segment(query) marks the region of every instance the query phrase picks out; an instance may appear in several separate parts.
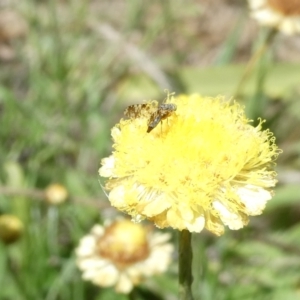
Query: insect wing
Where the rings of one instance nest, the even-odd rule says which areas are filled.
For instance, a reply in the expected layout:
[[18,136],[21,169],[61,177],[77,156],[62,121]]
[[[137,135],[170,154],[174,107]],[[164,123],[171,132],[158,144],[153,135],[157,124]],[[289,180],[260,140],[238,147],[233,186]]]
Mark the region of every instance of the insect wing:
[[148,123],[147,133],[149,133],[151,131],[158,125],[162,118],[161,117],[157,110],[156,112],[155,112],[151,115],[149,120]]
[[139,118],[143,117],[148,118],[157,110],[157,107],[153,104],[155,103],[146,103],[142,104],[137,104],[131,105],[126,108],[124,112],[124,115],[129,118],[136,119],[134,118]]

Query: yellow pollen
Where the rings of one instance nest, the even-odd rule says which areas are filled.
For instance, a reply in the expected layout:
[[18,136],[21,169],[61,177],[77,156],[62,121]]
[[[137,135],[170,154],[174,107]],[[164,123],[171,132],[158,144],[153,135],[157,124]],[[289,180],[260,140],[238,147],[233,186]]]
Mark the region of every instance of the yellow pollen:
[[268,0],[268,5],[278,12],[284,15],[291,16],[300,14],[300,0]]
[[143,227],[130,221],[126,220],[121,220],[123,221],[118,221],[107,227],[103,236],[99,239],[97,247],[100,255],[105,258],[110,260],[120,268],[125,267],[129,265],[145,259],[149,254],[148,244],[147,237],[147,233]]

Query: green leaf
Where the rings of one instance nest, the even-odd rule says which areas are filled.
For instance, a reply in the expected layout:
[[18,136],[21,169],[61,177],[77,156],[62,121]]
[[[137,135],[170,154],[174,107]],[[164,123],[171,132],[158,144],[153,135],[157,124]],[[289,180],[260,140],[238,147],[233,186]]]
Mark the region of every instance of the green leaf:
[[295,184],[289,184],[291,185],[286,185],[277,187],[275,191],[275,194],[271,201],[268,202],[266,209],[267,212],[271,211],[278,208],[278,207],[291,205],[298,204],[299,204],[300,196],[300,189],[299,185]]

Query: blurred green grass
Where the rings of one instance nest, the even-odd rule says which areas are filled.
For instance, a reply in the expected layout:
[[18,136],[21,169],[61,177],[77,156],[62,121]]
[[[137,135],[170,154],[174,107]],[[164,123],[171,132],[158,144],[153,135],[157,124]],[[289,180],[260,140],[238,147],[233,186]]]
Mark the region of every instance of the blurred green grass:
[[[43,299],[47,300],[124,299],[128,297],[115,294],[112,289],[102,289],[83,281],[75,265],[74,250],[80,238],[85,235],[94,224],[118,213],[107,206],[107,201],[99,183],[98,170],[101,158],[107,156],[111,149],[110,128],[121,116],[126,105],[152,98],[164,99],[163,87],[179,93],[199,92],[204,95],[224,94],[228,98],[233,95],[246,61],[239,65],[238,41],[243,32],[232,30],[222,43],[222,54],[215,61],[204,66],[189,62],[189,57],[209,46],[209,40],[196,25],[206,6],[193,1],[157,1],[146,3],[138,1],[123,2],[51,1],[37,1],[29,0],[11,8],[18,11],[28,26],[25,37],[8,42],[16,57],[11,61],[0,60],[0,158],[1,164],[0,213],[16,214],[24,223],[26,228],[23,238],[17,243],[8,247],[0,243],[0,299],[9,300]],[[291,170],[299,175],[300,161],[299,132],[300,116],[299,63],[274,62],[270,65],[264,91],[266,106],[262,113],[284,152],[279,159],[277,168],[281,179],[276,195],[262,216],[254,218],[248,227],[238,232],[228,232],[218,239],[205,232],[194,236],[194,288],[196,299],[234,300],[239,299],[299,299],[300,282],[299,271],[299,210],[300,190],[299,179],[294,182],[289,175]],[[143,289],[157,293],[157,299],[177,299],[176,260],[170,272],[144,284]],[[70,201],[58,206],[51,206],[24,191],[43,191],[46,186],[56,181],[66,186],[71,196]],[[255,73],[247,83],[239,101],[245,105],[256,91]],[[136,299],[153,299],[154,295],[140,292]],[[246,15],[246,6],[235,2],[242,16]],[[7,186],[12,193],[4,192]]]

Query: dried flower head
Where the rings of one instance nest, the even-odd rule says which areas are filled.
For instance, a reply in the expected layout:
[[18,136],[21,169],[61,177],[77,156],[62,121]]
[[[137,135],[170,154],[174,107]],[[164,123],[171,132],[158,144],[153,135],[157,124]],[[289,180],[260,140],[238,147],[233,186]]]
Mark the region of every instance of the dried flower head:
[[76,250],[77,260],[77,264],[79,268],[83,273],[83,279],[88,280],[99,286],[105,287],[114,286],[117,292],[122,293],[128,293],[132,290],[133,286],[138,284],[146,277],[165,272],[171,260],[171,254],[173,251],[173,245],[167,242],[170,238],[170,234],[155,233],[138,224],[133,223],[128,220],[119,220],[108,226],[103,227],[99,225],[95,225],[92,229],[90,234],[82,238],[79,246]]
[[[204,227],[217,235],[222,235],[225,225],[232,229],[239,229],[248,223],[248,216],[259,215],[272,195],[270,188],[274,186],[276,174],[273,169],[275,159],[279,152],[272,133],[267,130],[262,131],[262,120],[257,127],[251,126],[242,109],[237,103],[226,102],[221,98],[207,98],[196,94],[189,96],[182,96],[168,99],[166,103],[173,103],[177,109],[150,132],[146,133],[150,117],[145,112],[138,117],[122,120],[112,130],[114,152],[111,156],[102,160],[102,166],[99,171],[100,175],[109,178],[105,186],[109,193],[109,200],[114,207],[129,214],[136,220],[149,219],[161,228],[169,226],[181,230],[186,229],[193,232],[200,232]],[[160,107],[157,102],[150,101],[148,105]]]
[[46,188],[45,193],[46,199],[48,203],[55,205],[65,202],[68,196],[68,192],[66,188],[63,185],[59,184],[51,184]]
[[22,234],[24,230],[24,228],[23,224],[19,218],[13,215],[8,214],[4,214],[0,216],[0,240],[2,240],[5,244],[9,244],[14,242],[18,240]]
[[276,28],[286,34],[292,35],[300,32],[300,0],[248,0],[250,8],[252,11],[252,15],[260,24]]

